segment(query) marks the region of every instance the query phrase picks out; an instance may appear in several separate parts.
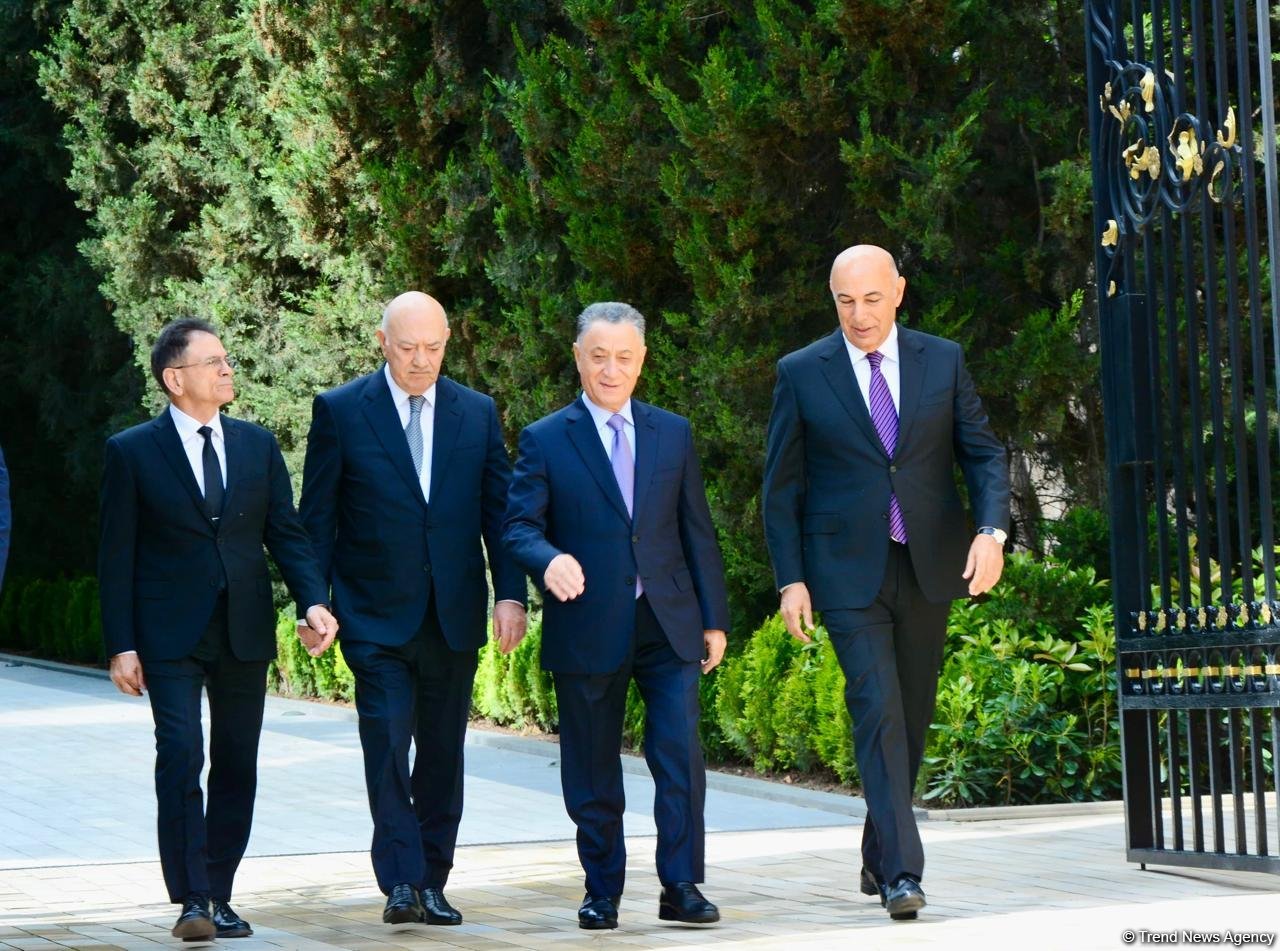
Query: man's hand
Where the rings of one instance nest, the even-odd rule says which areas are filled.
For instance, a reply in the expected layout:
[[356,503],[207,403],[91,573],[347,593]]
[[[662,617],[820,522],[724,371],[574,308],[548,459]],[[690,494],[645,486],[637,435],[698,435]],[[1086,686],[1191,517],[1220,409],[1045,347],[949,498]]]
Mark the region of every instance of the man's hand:
[[710,673],[722,660],[726,649],[727,639],[725,631],[714,629],[704,630],[704,659],[701,663],[701,671],[704,675]]
[[993,536],[986,534],[977,534],[972,542],[962,577],[969,581],[968,591],[971,596],[977,596],[991,589],[999,580],[1002,574],[1004,553],[1003,547]]
[[298,624],[298,636],[311,656],[319,657],[331,646],[338,631],[339,626],[337,621],[328,609],[322,605],[314,605],[307,610],[307,625]]
[[810,633],[815,630],[810,594],[804,582],[797,582],[786,586],[781,595],[780,611],[788,632],[795,638],[803,643],[809,643],[811,639],[801,627],[801,621]]
[[141,662],[136,652],[128,652],[115,655],[110,660],[109,668],[111,680],[122,693],[134,696],[142,696],[146,688]]
[[575,599],[585,591],[585,579],[581,566],[571,554],[561,553],[551,560],[544,574],[544,586],[561,602]]
[[505,655],[511,653],[520,643],[527,631],[527,617],[525,608],[516,602],[503,601],[495,604],[493,614],[493,636],[501,653]]

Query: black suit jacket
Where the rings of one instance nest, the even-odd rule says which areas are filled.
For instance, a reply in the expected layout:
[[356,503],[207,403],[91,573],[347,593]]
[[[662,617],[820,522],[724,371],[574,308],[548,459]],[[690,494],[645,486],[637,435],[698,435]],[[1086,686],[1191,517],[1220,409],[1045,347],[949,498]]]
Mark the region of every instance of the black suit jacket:
[[293,595],[310,606],[328,601],[312,549],[294,509],[288,473],[275,436],[258,425],[222,416],[227,471],[224,510],[216,524],[207,517],[199,487],[167,407],[158,417],[113,436],[107,441],[101,496],[101,539],[98,569],[105,645],[108,656],[135,649],[142,660],[173,660],[189,655],[201,638],[225,578],[230,644],[240,660],[267,660],[276,657],[275,614],[264,546],[269,550]]
[[477,649],[486,641],[487,593],[482,537],[487,551],[496,599],[526,602],[524,574],[501,547],[501,528],[511,471],[493,399],[446,378],[438,378],[434,413],[430,505],[424,500],[405,434],[383,371],[379,370],[315,397],[306,454],[300,512],[333,593],[333,606],[341,624],[340,638],[396,646],[407,643],[421,627],[434,584],[437,616],[447,642],[454,650]]
[[904,514],[913,566],[925,596],[934,603],[967,596],[967,583],[961,577],[974,533],[955,485],[955,465],[963,471],[976,524],[1009,529],[1009,487],[1005,449],[992,432],[957,343],[899,327],[900,379],[899,435],[893,460],[884,451],[857,383],[841,330],[781,359],[768,433],[763,502],[766,537],[778,587],[804,580],[817,610],[867,607],[880,589],[888,550],[888,507],[891,492],[896,494]]
[[629,515],[591,413],[580,399],[526,428],[522,434],[504,533],[507,548],[540,589],[549,562],[563,551],[575,556],[585,574],[585,591],[579,598],[563,603],[551,595],[544,598],[541,666],[559,673],[602,674],[619,670],[630,650],[635,628],[635,576],[640,575],[647,598],[675,653],[687,662],[702,659],[704,629],[728,630],[729,616],[722,562],[687,419],[632,399],[636,440],[633,518]]

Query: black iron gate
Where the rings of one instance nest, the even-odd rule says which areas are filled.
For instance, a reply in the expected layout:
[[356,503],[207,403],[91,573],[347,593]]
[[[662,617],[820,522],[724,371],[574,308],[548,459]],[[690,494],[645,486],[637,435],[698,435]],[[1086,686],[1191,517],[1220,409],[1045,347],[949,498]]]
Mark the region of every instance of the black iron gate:
[[1085,0],[1104,397],[1107,420],[1127,842],[1129,861],[1280,872],[1280,808],[1276,807],[1280,757],[1280,601],[1277,597],[1276,503],[1280,501],[1280,395],[1275,380],[1280,358],[1280,193],[1277,171],[1275,55],[1280,9],[1269,0]]

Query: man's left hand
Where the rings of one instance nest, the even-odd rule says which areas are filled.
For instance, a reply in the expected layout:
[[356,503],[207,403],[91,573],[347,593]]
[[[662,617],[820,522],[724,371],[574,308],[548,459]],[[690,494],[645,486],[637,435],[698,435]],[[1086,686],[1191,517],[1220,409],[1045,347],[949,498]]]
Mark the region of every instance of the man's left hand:
[[504,601],[495,604],[493,614],[493,636],[501,653],[509,654],[517,647],[526,634],[527,628],[527,615],[524,606],[514,602]]
[[319,657],[331,646],[338,631],[338,622],[327,608],[323,605],[314,605],[307,610],[306,614],[307,624],[318,640],[305,635],[306,628],[299,627],[299,636],[311,656]]
[[969,551],[963,578],[969,581],[968,591],[971,596],[976,596],[984,593],[994,587],[1002,575],[1004,554],[1003,547],[993,536],[986,534],[976,534]]
[[715,668],[721,661],[725,653],[727,642],[726,632],[722,630],[710,629],[704,631],[704,652],[705,658],[701,663],[701,672],[705,675]]

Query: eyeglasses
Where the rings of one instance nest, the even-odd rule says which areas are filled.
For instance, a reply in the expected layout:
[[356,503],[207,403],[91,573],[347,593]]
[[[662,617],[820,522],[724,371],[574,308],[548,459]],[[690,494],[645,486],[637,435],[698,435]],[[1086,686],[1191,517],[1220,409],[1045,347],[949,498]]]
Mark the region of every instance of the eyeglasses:
[[194,367],[200,367],[215,370],[219,369],[224,363],[230,369],[234,370],[238,366],[238,361],[229,355],[223,356],[211,357],[204,360],[182,365],[176,365],[168,368],[179,369]]

